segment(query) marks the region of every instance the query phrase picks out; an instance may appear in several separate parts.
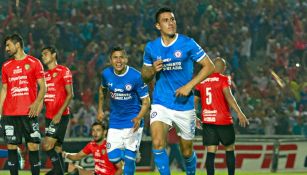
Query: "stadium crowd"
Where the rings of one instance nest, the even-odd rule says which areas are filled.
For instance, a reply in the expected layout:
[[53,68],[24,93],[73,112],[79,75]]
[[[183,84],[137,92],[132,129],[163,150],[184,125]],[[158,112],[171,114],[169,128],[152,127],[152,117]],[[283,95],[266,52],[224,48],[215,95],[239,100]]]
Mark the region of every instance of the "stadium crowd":
[[[130,65],[140,69],[142,65],[142,57],[145,43],[159,35],[153,30],[155,10],[162,6],[169,6],[174,8],[176,16],[181,19],[178,25],[178,31],[192,37],[207,51],[209,56],[213,59],[218,56],[225,57],[229,65],[228,74],[233,78],[233,91],[244,112],[250,121],[250,127],[243,129],[238,127],[238,134],[263,134],[267,135],[282,134],[307,135],[307,75],[307,36],[306,32],[307,24],[307,2],[300,0],[291,1],[283,0],[236,0],[232,1],[198,0],[194,1],[184,0],[132,0],[128,1],[122,0],[105,1],[91,0],[66,1],[61,0],[50,1],[26,0],[16,4],[15,1],[4,1],[0,2],[1,15],[0,40],[7,34],[17,32],[24,36],[26,52],[39,58],[41,49],[46,45],[55,45],[59,50],[59,62],[70,68],[73,72],[74,92],[75,96],[71,105],[73,116],[69,131],[69,137],[86,137],[90,135],[90,127],[96,118],[97,112],[97,97],[100,73],[108,64],[108,50],[119,43],[128,50]],[[4,47],[1,42],[1,63],[8,57],[3,52]],[[280,81],[272,76],[272,72],[277,74],[283,80]]]

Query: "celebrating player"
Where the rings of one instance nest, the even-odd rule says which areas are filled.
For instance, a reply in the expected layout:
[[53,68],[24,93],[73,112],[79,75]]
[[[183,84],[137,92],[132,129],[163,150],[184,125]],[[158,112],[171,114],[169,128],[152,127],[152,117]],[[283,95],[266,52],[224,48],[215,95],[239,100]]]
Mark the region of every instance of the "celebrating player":
[[[177,128],[178,135],[180,136],[180,145],[182,154],[185,160],[187,174],[195,174],[196,168],[196,155],[192,148],[192,140],[195,134],[195,116],[193,100],[194,98],[192,91],[193,87],[206,78],[214,69],[214,65],[208,56],[204,51],[192,38],[176,33],[176,22],[175,17],[171,9],[167,8],[160,8],[155,17],[156,21],[155,27],[160,31],[161,37],[146,44],[144,55],[144,65],[142,69],[142,76],[145,82],[150,82],[155,76],[156,80],[153,95],[153,103],[151,107],[151,115],[150,119],[153,144],[154,161],[160,173],[164,175],[170,174],[169,163],[168,157],[165,149],[166,143],[166,137],[169,127],[175,124]],[[199,63],[202,67],[193,79],[193,62]]]

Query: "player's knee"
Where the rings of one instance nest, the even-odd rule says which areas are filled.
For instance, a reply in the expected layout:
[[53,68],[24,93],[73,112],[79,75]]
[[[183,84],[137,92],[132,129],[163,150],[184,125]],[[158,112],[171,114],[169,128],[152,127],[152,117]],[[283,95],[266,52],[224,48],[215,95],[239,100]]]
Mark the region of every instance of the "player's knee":
[[208,146],[207,149],[207,151],[212,153],[216,153],[217,149],[217,146],[213,145],[212,146]]
[[159,150],[164,148],[165,146],[165,141],[162,139],[153,139],[152,143],[153,145],[153,149]]
[[234,144],[230,144],[230,145],[225,146],[225,151],[233,151],[235,148]]
[[182,150],[182,156],[186,158],[187,158],[191,157],[193,152],[192,149],[186,149]]
[[122,160],[123,155],[123,151],[120,149],[115,149],[109,152],[108,153],[108,157],[111,163],[112,162],[114,164],[115,164]]
[[54,146],[55,150],[57,153],[61,153],[62,151],[62,146],[57,144],[57,145]]
[[47,141],[43,143],[42,146],[44,151],[48,151],[52,149],[53,149],[54,145]]
[[27,143],[27,144],[29,151],[38,151],[39,149],[39,144],[35,143]]

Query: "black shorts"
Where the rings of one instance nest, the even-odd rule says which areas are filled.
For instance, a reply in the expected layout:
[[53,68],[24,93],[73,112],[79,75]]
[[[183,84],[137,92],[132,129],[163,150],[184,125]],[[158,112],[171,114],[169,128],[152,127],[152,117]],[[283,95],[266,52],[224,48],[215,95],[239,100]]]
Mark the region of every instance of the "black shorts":
[[221,141],[222,145],[227,146],[231,145],[235,143],[235,133],[233,125],[217,125],[207,124],[203,124],[203,145],[207,146],[218,145]]
[[62,115],[60,122],[57,124],[53,124],[51,119],[47,119],[47,117],[45,122],[46,124],[45,132],[47,137],[51,137],[57,139],[57,142],[60,144],[62,144],[64,140],[68,123],[70,118],[70,115],[64,115],[63,117]]
[[18,145],[18,144],[22,144],[22,137],[24,137],[27,144],[28,143],[35,143],[39,144],[41,140],[41,135],[39,129],[38,117],[33,117],[31,118],[27,116],[2,116],[1,123],[3,130],[5,140],[7,144]]

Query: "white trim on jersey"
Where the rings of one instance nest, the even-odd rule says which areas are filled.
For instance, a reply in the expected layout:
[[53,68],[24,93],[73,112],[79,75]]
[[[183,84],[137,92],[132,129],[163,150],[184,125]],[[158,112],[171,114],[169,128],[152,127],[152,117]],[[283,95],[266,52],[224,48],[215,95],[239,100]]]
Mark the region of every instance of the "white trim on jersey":
[[204,53],[200,58],[195,61],[198,62],[205,58],[205,56],[208,54]]
[[125,76],[128,72],[130,67],[127,65],[126,64],[126,68],[127,68],[125,72],[126,73],[120,74],[116,74],[115,69],[114,71],[114,67],[113,70],[114,74],[117,76],[121,77]]
[[170,47],[171,46],[177,41],[178,37],[178,33],[176,33],[175,36],[174,42],[173,40],[169,45],[166,46],[163,42],[162,37],[161,38],[161,43],[163,47]]

